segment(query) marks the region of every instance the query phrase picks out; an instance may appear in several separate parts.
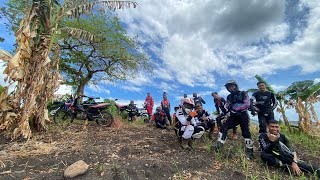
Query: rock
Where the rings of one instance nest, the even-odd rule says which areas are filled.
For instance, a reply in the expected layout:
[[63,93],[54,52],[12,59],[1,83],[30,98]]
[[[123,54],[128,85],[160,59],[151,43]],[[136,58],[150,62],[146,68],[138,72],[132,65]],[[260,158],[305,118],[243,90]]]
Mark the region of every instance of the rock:
[[67,178],[73,178],[75,177],[86,173],[88,169],[89,165],[84,162],[83,160],[80,160],[76,162],[71,165],[65,169],[64,173],[64,177]]

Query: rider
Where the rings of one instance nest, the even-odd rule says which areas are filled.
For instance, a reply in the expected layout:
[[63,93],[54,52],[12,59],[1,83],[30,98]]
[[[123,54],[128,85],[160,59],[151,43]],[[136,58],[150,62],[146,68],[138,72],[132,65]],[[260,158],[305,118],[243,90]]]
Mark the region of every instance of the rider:
[[198,96],[197,93],[193,93],[193,97],[194,103],[195,105],[200,104],[200,105],[205,104],[205,101],[201,98],[203,97]]
[[161,102],[161,108],[165,113],[167,117],[168,121],[169,119],[170,125],[172,125],[172,121],[170,113],[170,103],[167,97],[167,93],[164,92],[163,96],[163,100]]
[[176,113],[176,117],[178,121],[176,124],[175,129],[177,134],[180,139],[181,137],[181,145],[183,149],[187,149],[192,148],[191,146],[192,136],[195,135],[201,137],[204,131],[204,128],[200,126],[197,126],[196,122],[194,117],[196,113],[192,111],[194,107],[194,103],[193,99],[189,98],[183,98],[181,101],[181,108],[178,109]]
[[135,105],[133,100],[131,100],[128,106],[128,115],[130,120],[136,120],[136,116],[138,112],[138,110],[136,106],[137,105]]
[[228,110],[227,116],[228,118],[224,124],[223,124],[221,129],[219,133],[217,145],[215,146],[216,150],[217,151],[218,151],[222,148],[227,136],[227,131],[232,128],[240,124],[242,135],[243,136],[245,140],[246,152],[247,159],[250,160],[253,158],[253,140],[251,139],[251,135],[249,127],[249,116],[247,110],[249,106],[249,101],[247,93],[244,91],[240,91],[237,82],[233,80],[229,80],[225,85],[226,88],[230,93],[227,97],[226,107]]
[[155,123],[157,128],[163,128],[163,129],[167,128],[168,122],[166,114],[161,108],[162,107],[158,107],[157,106],[156,111],[153,116],[154,120]]
[[320,177],[320,170],[317,166],[312,166],[298,159],[296,152],[291,150],[290,143],[288,139],[285,135],[281,134],[278,122],[275,120],[269,120],[268,128],[269,132],[267,133],[261,133],[259,136],[259,141],[261,149],[261,158],[267,165],[271,166],[280,167],[291,172],[291,169],[295,175],[299,176],[302,172],[311,173],[313,174],[317,172],[318,177]]
[[[225,116],[227,111],[225,108],[225,106],[226,102],[224,98],[219,96],[217,92],[215,92],[211,94],[213,96],[214,100],[215,107],[218,114],[218,117],[216,118],[218,129],[219,132],[222,126],[222,118],[223,120]],[[234,127],[233,130],[233,139],[236,139],[237,137],[237,127]],[[220,114],[220,110],[222,111]]]
[[257,85],[259,89],[259,91],[254,92],[250,100],[251,114],[255,116],[256,112],[258,113],[259,125],[259,133],[267,133],[266,128],[269,120],[275,119],[274,118],[274,114],[273,110],[277,107],[277,101],[274,94],[268,91],[267,92],[266,86],[264,82],[258,82]]
[[154,100],[152,96],[151,96],[149,92],[148,91],[147,96],[145,100],[144,104],[146,107],[147,112],[149,116],[149,121],[150,119],[150,118],[152,115],[152,111],[154,104]]
[[205,130],[209,130],[211,134],[212,133],[213,133],[215,126],[214,117],[207,112],[209,111],[204,110],[202,106],[199,103],[197,106],[196,104],[196,109],[197,115],[195,117],[196,121],[198,126],[201,126],[205,128]]

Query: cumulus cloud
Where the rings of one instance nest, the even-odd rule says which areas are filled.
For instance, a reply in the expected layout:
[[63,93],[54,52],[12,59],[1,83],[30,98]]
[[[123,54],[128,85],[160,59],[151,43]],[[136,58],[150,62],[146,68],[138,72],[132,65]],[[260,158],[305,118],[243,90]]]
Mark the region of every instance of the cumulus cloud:
[[287,87],[286,86],[278,85],[270,85],[276,93],[277,92],[278,92],[286,89]]
[[129,78],[127,82],[128,82],[134,85],[139,86],[145,86],[152,82],[152,77],[151,79],[150,75],[145,74],[141,73],[139,74],[134,78],[130,79]]
[[[161,58],[159,62],[161,67],[156,71],[155,76],[164,81],[175,81],[191,87],[200,86],[213,88],[218,74],[224,76],[240,76],[251,79],[254,74],[264,75],[277,73],[277,71],[297,67],[304,73],[316,72],[320,67],[319,55],[320,51],[320,24],[316,23],[320,17],[319,3],[315,1],[302,1],[298,3],[290,3],[284,0],[271,0],[263,1],[249,0],[241,1],[233,0],[229,1],[219,0],[204,0],[200,3],[192,0],[180,1],[168,0],[158,1],[138,0],[138,8],[119,13],[120,17],[128,24],[128,30],[130,34],[137,34],[146,43],[145,47]],[[295,17],[288,17],[286,9],[297,9]],[[168,73],[163,73],[164,69]]]
[[57,95],[61,95],[72,94],[72,86],[64,85],[60,85],[58,89],[54,94]]
[[104,94],[109,95],[110,94],[110,90],[106,89],[105,86],[99,85],[97,85],[89,84],[88,88],[93,91],[95,92],[102,93],[106,93]]
[[121,88],[125,90],[137,92],[141,92],[142,90],[142,89],[137,87],[131,86],[122,86]]

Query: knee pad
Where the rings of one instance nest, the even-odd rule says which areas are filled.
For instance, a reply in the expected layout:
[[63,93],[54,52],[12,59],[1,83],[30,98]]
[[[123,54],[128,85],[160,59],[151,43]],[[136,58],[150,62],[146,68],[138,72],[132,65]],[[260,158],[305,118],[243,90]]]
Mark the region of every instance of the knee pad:
[[245,144],[246,148],[251,149],[253,149],[253,143],[254,143],[252,139],[245,138]]

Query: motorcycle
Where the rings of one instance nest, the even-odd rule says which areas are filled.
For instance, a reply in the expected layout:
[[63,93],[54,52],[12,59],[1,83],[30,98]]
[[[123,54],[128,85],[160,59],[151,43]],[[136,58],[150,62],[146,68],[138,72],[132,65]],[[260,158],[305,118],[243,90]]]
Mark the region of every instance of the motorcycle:
[[147,111],[146,107],[144,104],[143,108],[138,108],[137,116],[140,117],[142,117],[145,123],[148,123],[149,121],[149,115]]
[[53,116],[55,115],[58,110],[63,109],[67,110],[71,105],[74,100],[73,100],[72,96],[70,97],[65,101],[57,101],[53,102],[52,106],[49,108],[47,109],[50,109],[49,112],[50,115]]
[[134,120],[138,117],[139,117],[143,118],[145,122],[148,121],[149,117],[149,114],[148,114],[146,109],[145,106],[142,108],[140,108],[136,107],[136,104],[129,104],[125,110],[128,112],[129,121],[133,121]]
[[104,103],[88,102],[88,101],[81,104],[79,104],[79,99],[82,97],[87,97],[92,100],[93,99],[98,99],[96,98],[85,96],[80,96],[76,98],[75,99],[68,109],[59,109],[54,116],[54,122],[58,124],[62,122],[69,121],[72,123],[75,118],[80,117],[80,120],[84,120],[88,119],[88,121],[96,121],[97,124],[101,126],[106,126],[106,127],[110,126],[114,119],[112,115],[106,110],[109,105],[110,107],[110,103]]

